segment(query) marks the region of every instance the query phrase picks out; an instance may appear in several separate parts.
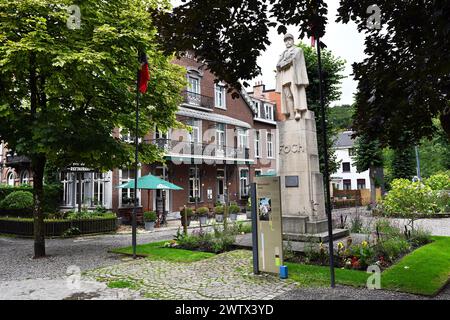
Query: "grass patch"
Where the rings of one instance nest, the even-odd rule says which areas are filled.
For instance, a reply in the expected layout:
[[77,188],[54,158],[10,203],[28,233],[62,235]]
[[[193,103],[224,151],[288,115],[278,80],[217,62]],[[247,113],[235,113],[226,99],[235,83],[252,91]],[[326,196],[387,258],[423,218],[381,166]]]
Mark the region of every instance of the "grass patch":
[[[330,269],[326,266],[321,266],[300,264],[287,262],[289,273],[289,278],[293,280],[302,286],[326,286],[330,284]],[[345,269],[341,269],[335,268],[335,280],[337,284],[348,285],[358,287],[362,287],[366,285],[367,279],[371,274],[361,271]]]
[[136,283],[128,280],[113,280],[115,281],[110,281],[107,283],[107,287],[110,288],[127,288],[135,290],[137,290],[139,287]]
[[[164,244],[168,241],[158,242],[138,245],[136,251],[139,256],[143,256],[153,260],[161,260],[175,262],[193,262],[198,261],[209,258],[216,255],[215,254],[206,252],[194,251],[186,250],[182,249],[168,248],[164,247]],[[111,250],[111,252],[121,254],[132,255],[132,247],[119,248]]]
[[[433,242],[417,249],[404,257],[397,263],[386,270],[381,275],[381,288],[387,290],[392,290],[429,296],[436,295],[446,285],[449,280],[450,272],[450,237],[433,237]],[[330,274],[329,267],[325,266],[308,265],[286,262],[289,270],[289,278],[303,286],[327,286],[330,282]],[[367,278],[371,275],[363,271],[335,268],[336,284],[365,287]]]
[[436,295],[443,287],[448,282],[450,273],[450,237],[433,237],[433,242],[417,249],[402,259],[397,263],[382,273],[381,282],[383,288],[416,294],[427,295]]

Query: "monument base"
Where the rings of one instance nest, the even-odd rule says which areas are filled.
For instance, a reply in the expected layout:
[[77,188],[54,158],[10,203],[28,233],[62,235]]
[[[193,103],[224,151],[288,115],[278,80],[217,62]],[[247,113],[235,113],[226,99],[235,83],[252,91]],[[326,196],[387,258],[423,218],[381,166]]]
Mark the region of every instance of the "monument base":
[[[309,221],[309,216],[282,215],[283,235],[283,239],[286,240],[304,242],[324,242],[329,240],[328,232],[328,220]],[[349,235],[349,230],[345,229],[333,229],[333,240],[338,239],[345,237]]]

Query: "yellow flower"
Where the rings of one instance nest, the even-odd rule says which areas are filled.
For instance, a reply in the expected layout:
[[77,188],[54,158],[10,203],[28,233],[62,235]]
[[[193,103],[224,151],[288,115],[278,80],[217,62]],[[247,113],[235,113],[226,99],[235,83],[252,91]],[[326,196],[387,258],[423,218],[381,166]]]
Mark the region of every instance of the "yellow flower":
[[363,248],[366,248],[368,246],[368,242],[367,241],[363,241],[361,244]]
[[341,242],[340,241],[337,245],[337,248],[340,250],[344,248],[344,244]]

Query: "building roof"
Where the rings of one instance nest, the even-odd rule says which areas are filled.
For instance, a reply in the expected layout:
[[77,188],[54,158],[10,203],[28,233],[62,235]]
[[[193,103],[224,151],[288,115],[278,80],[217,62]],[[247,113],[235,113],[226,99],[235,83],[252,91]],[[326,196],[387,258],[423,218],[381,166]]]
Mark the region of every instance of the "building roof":
[[219,114],[201,111],[183,107],[179,107],[177,114],[181,116],[191,117],[194,118],[227,124],[250,129],[251,125],[243,121],[227,116]]
[[347,131],[339,133],[335,142],[334,145],[335,148],[344,148],[353,147],[355,141],[351,137],[353,133],[352,131]]

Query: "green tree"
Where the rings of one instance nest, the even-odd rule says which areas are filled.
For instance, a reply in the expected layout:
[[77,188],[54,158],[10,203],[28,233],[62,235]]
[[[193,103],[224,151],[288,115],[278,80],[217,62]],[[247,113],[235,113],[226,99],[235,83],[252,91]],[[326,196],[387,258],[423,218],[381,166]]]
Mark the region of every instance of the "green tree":
[[399,147],[393,150],[393,153],[391,167],[391,179],[406,179],[411,180],[416,174],[416,166],[415,151],[414,147],[407,146],[403,147]]
[[[177,124],[175,113],[181,98],[179,94],[185,82],[182,68],[171,64],[171,57],[164,56],[157,48],[157,33],[148,10],[152,8],[169,9],[168,0],[115,0],[111,1],[89,0],[80,1],[66,0],[0,0],[0,138],[8,142],[8,148],[30,158],[33,172],[34,218],[34,257],[45,256],[45,243],[42,207],[44,170],[47,162],[60,169],[76,161],[99,170],[105,170],[133,163],[133,146],[124,142],[112,133],[115,128],[133,128],[135,114],[136,76],[139,66],[138,51],[146,50],[151,70],[151,80],[148,93],[141,98],[141,124],[139,136],[143,136],[156,124],[162,131]],[[81,25],[79,29],[68,28],[69,13],[66,8],[76,2],[81,11]],[[142,143],[140,153],[142,163],[162,158],[156,146]]]
[[419,148],[419,152],[421,171],[421,177],[429,177],[439,172],[444,171],[450,170],[450,143],[440,125],[439,121],[436,118],[435,122],[436,130],[436,134],[430,139],[422,138]]
[[[367,10],[374,4],[373,0],[341,0],[337,19],[345,24],[353,20],[366,36],[366,60],[354,65],[355,76],[359,83],[358,105],[355,117],[355,130],[361,134],[365,132],[384,145],[399,146],[399,133],[404,132],[415,145],[422,137],[431,137],[434,132],[431,119],[439,117],[446,135],[450,138],[450,106],[449,102],[450,88],[449,63],[450,49],[450,2],[443,0],[417,0],[403,1],[381,0],[375,2],[382,12],[381,19],[382,29],[368,29],[367,22],[371,15]],[[240,86],[239,79],[252,79],[259,75],[260,69],[257,65],[257,57],[270,43],[268,37],[269,28],[277,26],[278,33],[286,33],[286,26],[298,26],[301,37],[314,35],[322,38],[325,33],[328,9],[326,0],[234,0],[220,1],[186,0],[172,11],[155,11],[154,15],[162,38],[161,45],[164,50],[182,52],[189,49],[196,49],[198,58],[208,63],[208,68],[222,80],[236,87]]]
[[383,154],[382,149],[380,144],[377,140],[373,140],[366,135],[361,135],[363,136],[358,137],[355,144],[355,164],[358,172],[369,170],[370,183],[371,197],[371,207],[374,208],[376,204],[376,178],[377,170],[383,167]]
[[329,116],[329,120],[334,130],[338,131],[342,131],[351,130],[352,124],[352,119],[354,112],[354,106],[350,105],[338,105],[330,108]]
[[[304,44],[299,44],[304,53],[308,76],[310,84],[307,89],[307,98],[308,108],[315,113],[316,119],[316,127],[318,138],[319,157],[322,173],[324,164],[323,153],[323,144],[321,122],[319,86],[319,78],[317,54],[313,48]],[[341,95],[341,82],[344,77],[342,73],[345,67],[345,61],[338,57],[335,57],[331,51],[324,49],[322,53],[323,85],[327,119],[329,118],[333,108],[329,108],[330,103],[339,99]],[[333,146],[333,144],[337,131],[332,121],[327,121],[328,141],[327,145],[329,157],[329,165],[330,173],[336,172],[338,166]]]

